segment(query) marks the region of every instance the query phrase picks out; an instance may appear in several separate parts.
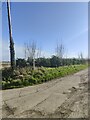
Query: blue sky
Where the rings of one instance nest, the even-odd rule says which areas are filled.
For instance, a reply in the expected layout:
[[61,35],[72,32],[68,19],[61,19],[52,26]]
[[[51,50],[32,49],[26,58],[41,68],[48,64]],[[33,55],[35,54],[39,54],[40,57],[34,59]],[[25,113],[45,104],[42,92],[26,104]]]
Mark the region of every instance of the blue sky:
[[[13,38],[15,43],[16,53],[16,58],[19,57],[24,57],[24,51],[23,53],[24,43],[30,41],[31,43],[34,39],[35,43],[36,41],[37,47],[40,47],[42,51],[44,56],[48,57],[56,53],[55,52],[56,45],[62,42],[63,43],[65,47],[67,52],[66,53],[68,57],[77,57],[78,55],[81,51],[86,58],[88,55],[88,8],[88,3],[83,2],[79,3],[80,2],[74,3],[75,2],[69,3],[70,2],[66,3],[67,2],[61,3],[52,3],[46,2],[48,3],[43,3],[37,2],[39,3],[23,2],[15,2],[11,3],[11,12],[12,24]],[[8,60],[9,58],[9,41],[8,26],[7,11],[6,7],[6,3],[3,3],[2,6],[2,28],[3,52],[3,60]]]

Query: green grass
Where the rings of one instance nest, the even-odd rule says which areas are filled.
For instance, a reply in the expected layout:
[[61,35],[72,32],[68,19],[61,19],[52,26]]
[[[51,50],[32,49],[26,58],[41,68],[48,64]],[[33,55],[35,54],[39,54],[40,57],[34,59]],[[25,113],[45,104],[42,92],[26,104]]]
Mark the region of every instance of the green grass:
[[14,72],[13,74],[11,70],[12,69],[8,68],[3,70],[2,73],[2,88],[5,89],[18,88],[22,87],[27,86],[38,84],[52,80],[56,78],[64,77],[65,76],[75,73],[88,67],[88,65],[73,65],[69,66],[65,66],[56,68],[48,68],[42,67],[35,70],[34,71],[29,68],[30,67],[18,69],[18,67]]

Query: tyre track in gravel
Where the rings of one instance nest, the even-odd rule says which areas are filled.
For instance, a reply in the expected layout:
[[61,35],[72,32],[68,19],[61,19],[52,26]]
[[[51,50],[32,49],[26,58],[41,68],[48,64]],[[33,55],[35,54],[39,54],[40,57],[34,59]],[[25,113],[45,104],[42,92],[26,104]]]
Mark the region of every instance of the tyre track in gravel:
[[[81,71],[72,75],[58,79],[42,84],[35,86],[24,88],[12,90],[13,91],[9,90],[3,91],[3,117],[12,118],[67,118],[75,116],[73,113],[76,112],[76,117],[83,117],[87,117],[87,99],[83,105],[83,99],[85,99],[85,94],[87,97],[87,77],[88,69]],[[78,103],[78,101],[80,105],[77,106],[80,106],[81,104],[81,110],[78,111],[80,111],[83,109],[85,109],[86,111],[83,110],[83,113],[79,113],[81,114],[78,116],[77,113],[75,106],[76,108],[76,103]],[[8,113],[8,109],[7,108],[10,108],[11,114]],[[5,106],[6,104],[6,107]]]

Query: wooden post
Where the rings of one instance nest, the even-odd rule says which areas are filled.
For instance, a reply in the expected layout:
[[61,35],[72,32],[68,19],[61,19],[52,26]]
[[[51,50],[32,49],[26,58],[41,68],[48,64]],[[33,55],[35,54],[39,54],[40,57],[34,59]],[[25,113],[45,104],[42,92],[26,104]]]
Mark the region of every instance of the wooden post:
[[9,30],[10,44],[10,57],[11,67],[13,71],[15,68],[15,55],[14,44],[12,36],[12,31],[11,22],[10,9],[10,2],[11,1],[7,0],[7,5],[8,19]]

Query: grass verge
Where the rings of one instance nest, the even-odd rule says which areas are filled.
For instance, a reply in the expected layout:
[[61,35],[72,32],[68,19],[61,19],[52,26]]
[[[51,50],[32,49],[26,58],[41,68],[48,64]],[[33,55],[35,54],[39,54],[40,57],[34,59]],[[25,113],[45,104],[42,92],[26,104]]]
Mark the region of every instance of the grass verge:
[[30,67],[24,68],[18,68],[12,73],[11,69],[9,68],[2,70],[2,89],[20,88],[21,87],[28,86],[36,84],[41,84],[41,83],[49,81],[56,78],[64,77],[64,76],[72,74],[84,69],[88,67],[88,65],[73,65],[69,66],[66,66],[54,68],[48,68],[42,67],[35,70],[34,71],[29,68]]

